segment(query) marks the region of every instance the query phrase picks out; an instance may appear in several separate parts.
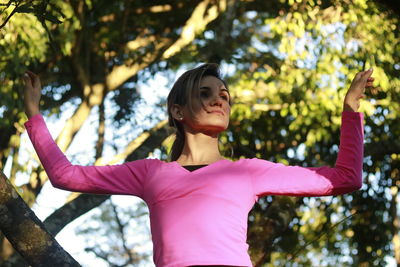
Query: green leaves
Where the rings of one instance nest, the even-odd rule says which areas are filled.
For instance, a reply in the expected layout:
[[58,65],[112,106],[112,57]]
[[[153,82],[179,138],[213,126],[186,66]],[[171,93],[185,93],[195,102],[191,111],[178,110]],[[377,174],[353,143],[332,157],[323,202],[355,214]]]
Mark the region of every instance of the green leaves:
[[17,6],[15,9],[16,14],[17,13],[35,13],[35,8],[31,5],[33,4],[24,4],[20,6]]
[[60,16],[64,18],[65,17],[60,8],[59,9],[55,3],[48,1],[21,1],[15,0],[17,1],[11,1],[3,7],[2,13],[7,14],[8,15],[3,22],[0,27],[0,29],[4,27],[9,20],[18,13],[23,14],[31,14],[37,17],[38,20],[43,22],[48,21],[55,24],[60,24],[63,22],[59,18]]

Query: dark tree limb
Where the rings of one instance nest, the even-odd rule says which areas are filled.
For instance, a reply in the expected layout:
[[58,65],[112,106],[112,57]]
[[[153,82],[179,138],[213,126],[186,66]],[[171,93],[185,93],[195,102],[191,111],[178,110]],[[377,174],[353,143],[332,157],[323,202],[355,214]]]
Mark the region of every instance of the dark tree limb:
[[111,197],[108,195],[97,195],[85,194],[81,194],[73,200],[65,204],[60,208],[59,208],[44,220],[44,225],[49,232],[53,235],[57,235],[66,225],[85,213],[98,206]]
[[0,229],[17,251],[18,251],[30,266],[41,266],[45,267],[52,266],[80,266],[58,243],[47,231],[43,224],[26,204],[18,194],[2,171],[0,171]]

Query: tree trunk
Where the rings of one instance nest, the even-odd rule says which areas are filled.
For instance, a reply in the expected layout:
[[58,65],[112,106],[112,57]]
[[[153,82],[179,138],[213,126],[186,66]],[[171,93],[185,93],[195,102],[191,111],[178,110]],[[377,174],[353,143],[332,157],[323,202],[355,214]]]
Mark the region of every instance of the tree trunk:
[[[45,229],[43,224],[26,204],[18,194],[2,171],[0,171],[0,229],[13,246],[22,256],[30,266],[41,266],[45,267],[52,266],[80,266],[58,243]],[[16,264],[9,263],[14,266]]]

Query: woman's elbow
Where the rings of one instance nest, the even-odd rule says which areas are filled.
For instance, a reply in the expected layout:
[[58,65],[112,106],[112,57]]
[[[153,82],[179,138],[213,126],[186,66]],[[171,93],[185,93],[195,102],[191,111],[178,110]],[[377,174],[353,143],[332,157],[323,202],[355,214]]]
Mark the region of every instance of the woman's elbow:
[[360,183],[354,183],[350,185],[349,185],[344,188],[343,189],[341,193],[339,194],[345,194],[354,192],[358,190],[362,187],[362,184]]
[[361,175],[355,175],[351,177],[350,176],[348,182],[346,186],[346,193],[350,193],[358,190],[361,189],[362,185],[362,179]]
[[349,192],[353,192],[359,190],[362,186],[362,168],[354,168],[350,169],[346,169],[342,170],[341,171],[338,175],[344,177],[344,181],[345,187],[347,187]]
[[60,177],[50,176],[49,175],[49,180],[51,184],[54,188],[65,190],[68,190],[68,186],[65,183]]
[[358,190],[362,187],[362,175],[358,173],[354,172],[350,173],[346,173],[346,174],[342,173],[335,178],[332,184],[332,194],[337,195],[351,193]]
[[362,187],[362,168],[354,168],[352,171],[347,174],[348,176],[348,180],[350,183],[350,188],[352,192],[358,190]]
[[72,186],[69,178],[70,176],[70,172],[73,171],[73,168],[65,168],[49,173],[48,174],[49,180],[53,187],[64,190],[72,191]]

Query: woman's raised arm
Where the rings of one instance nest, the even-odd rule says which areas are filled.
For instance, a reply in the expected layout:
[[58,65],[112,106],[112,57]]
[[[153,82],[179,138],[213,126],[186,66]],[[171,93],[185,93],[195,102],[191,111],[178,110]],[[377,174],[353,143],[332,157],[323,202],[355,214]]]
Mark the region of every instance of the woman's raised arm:
[[260,159],[248,159],[248,169],[253,185],[255,197],[260,197],[266,195],[316,196],[338,195],[339,194],[349,193],[360,188],[362,183],[363,140],[363,117],[362,113],[348,111],[344,111],[342,115],[342,121],[339,150],[337,159],[334,167],[325,166],[321,167],[311,167],[289,166]]
[[24,99],[25,107],[25,111],[29,119],[25,124],[29,136],[41,162],[53,186],[62,189],[87,193],[110,194],[126,194],[138,196],[143,198],[143,190],[149,170],[154,169],[154,165],[158,164],[158,160],[142,159],[118,165],[106,166],[85,166],[73,165],[59,148],[50,134],[44,120],[39,111],[39,106],[41,86],[39,77],[31,72],[27,72],[24,76],[25,86]]
[[248,159],[248,169],[253,183],[254,191],[256,197],[267,195],[317,196],[321,196],[342,194],[351,192],[360,188],[362,184],[363,142],[363,114],[357,112],[360,105],[360,99],[364,97],[364,92],[365,88],[372,87],[373,78],[371,77],[372,69],[358,73],[353,80],[344,100],[343,108],[339,150],[337,159],[334,167],[325,166],[308,168],[297,166],[288,166],[259,159]]

